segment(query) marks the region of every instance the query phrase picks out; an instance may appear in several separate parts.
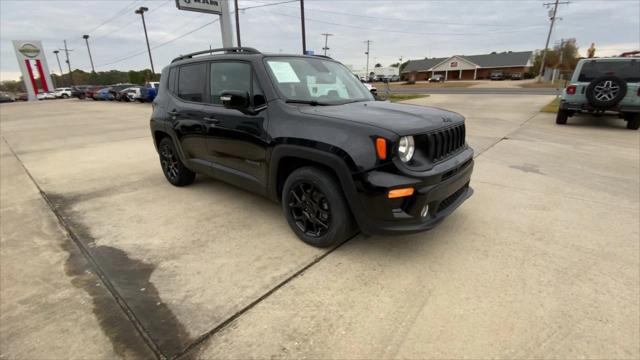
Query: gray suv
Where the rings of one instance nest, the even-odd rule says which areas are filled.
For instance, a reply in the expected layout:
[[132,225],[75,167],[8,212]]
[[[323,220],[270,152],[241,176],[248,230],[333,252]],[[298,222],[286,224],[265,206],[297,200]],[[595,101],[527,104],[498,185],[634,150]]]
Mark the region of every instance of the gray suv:
[[627,128],[637,130],[640,126],[640,58],[623,57],[617,58],[596,58],[580,59],[572,76],[570,85],[563,91],[556,120],[556,124],[566,124],[568,118],[577,113],[589,113],[594,115],[615,114],[627,121]]

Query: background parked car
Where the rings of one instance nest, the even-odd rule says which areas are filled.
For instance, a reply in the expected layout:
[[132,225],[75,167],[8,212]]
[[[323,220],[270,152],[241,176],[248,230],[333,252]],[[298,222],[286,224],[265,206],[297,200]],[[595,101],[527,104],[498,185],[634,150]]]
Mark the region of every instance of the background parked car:
[[66,88],[58,88],[54,89],[54,93],[56,98],[61,98],[65,99],[71,97],[72,97],[72,88],[68,87],[64,87]]
[[428,82],[444,82],[445,80],[444,76],[440,74],[435,74],[437,75],[434,75],[428,79]]
[[43,100],[56,99],[56,96],[54,92],[39,92],[37,95],[37,99],[39,100]]
[[19,93],[16,98],[17,101],[28,101],[28,94],[26,93]]
[[0,92],[0,103],[12,102],[15,101],[15,96],[12,94],[5,92]]
[[504,74],[501,72],[495,72],[491,74],[490,79],[493,81],[498,80],[504,80],[505,78]]
[[108,87],[106,88],[101,89],[94,94],[94,99],[97,100],[114,100],[114,96],[111,88]]
[[523,74],[521,73],[512,73],[511,76],[511,80],[522,80],[523,78]]
[[113,99],[120,101],[122,101],[122,95],[120,92],[125,89],[130,87],[137,86],[134,84],[118,84],[114,85],[111,85],[109,88]]
[[85,91],[85,96],[86,98],[90,98],[96,100],[98,99],[95,96],[96,93],[103,88],[105,87],[103,86],[89,86]]
[[145,88],[146,93],[144,99],[144,101],[151,102],[155,99],[159,86],[160,82],[150,82],[146,83]]

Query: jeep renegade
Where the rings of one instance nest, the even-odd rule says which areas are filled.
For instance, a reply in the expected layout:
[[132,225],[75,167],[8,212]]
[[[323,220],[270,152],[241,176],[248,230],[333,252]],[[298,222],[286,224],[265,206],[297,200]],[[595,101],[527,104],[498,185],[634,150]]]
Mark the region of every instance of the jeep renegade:
[[165,177],[174,186],[183,186],[193,183],[196,173],[208,175],[280,202],[289,225],[300,239],[314,246],[324,247],[339,243],[361,230],[367,234],[390,234],[416,232],[432,228],[471,196],[470,178],[473,167],[473,150],[466,144],[464,119],[461,115],[441,109],[376,101],[367,89],[345,66],[327,57],[315,56],[263,54],[252,48],[227,48],[197,52],[176,58],[163,71],[150,122],[151,131]]
[[627,121],[627,128],[637,130],[640,126],[640,58],[624,58],[596,58],[580,59],[572,76],[570,85],[564,89],[556,119],[556,124],[566,124],[568,118],[577,113],[590,113],[596,115],[601,115],[609,113],[616,114]]

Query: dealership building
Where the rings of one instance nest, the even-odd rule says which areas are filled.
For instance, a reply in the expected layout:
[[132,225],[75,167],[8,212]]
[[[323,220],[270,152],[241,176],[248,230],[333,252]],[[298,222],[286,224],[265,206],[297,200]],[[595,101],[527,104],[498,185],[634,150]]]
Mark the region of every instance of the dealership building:
[[425,80],[434,75],[439,74],[443,75],[446,80],[465,80],[488,79],[493,72],[501,72],[505,74],[520,73],[528,72],[532,66],[533,51],[510,52],[495,53],[480,55],[456,55],[444,58],[427,58],[419,60],[410,60],[401,73],[403,79],[410,79],[415,76],[415,81]]

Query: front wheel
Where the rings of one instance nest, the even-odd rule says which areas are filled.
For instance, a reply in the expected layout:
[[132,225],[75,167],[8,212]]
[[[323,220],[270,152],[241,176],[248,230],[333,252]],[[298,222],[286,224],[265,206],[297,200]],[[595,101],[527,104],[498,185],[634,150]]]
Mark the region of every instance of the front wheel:
[[569,111],[567,110],[559,109],[557,113],[556,120],[556,124],[566,124],[569,116]]
[[185,186],[193,183],[195,177],[195,173],[188,169],[182,162],[177,152],[174,144],[171,138],[165,137],[160,142],[158,147],[161,166],[166,179],[174,186]]
[[303,241],[313,246],[320,247],[327,247],[341,243],[355,233],[356,229],[355,223],[338,183],[330,174],[323,170],[315,167],[302,167],[290,174],[285,183],[282,193],[282,205],[285,216],[294,233]]

